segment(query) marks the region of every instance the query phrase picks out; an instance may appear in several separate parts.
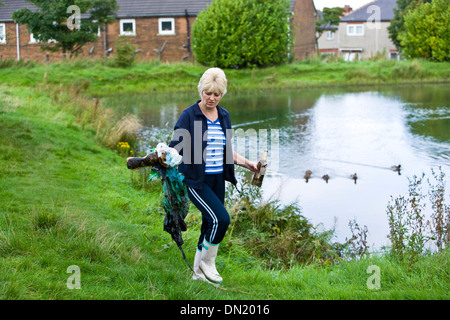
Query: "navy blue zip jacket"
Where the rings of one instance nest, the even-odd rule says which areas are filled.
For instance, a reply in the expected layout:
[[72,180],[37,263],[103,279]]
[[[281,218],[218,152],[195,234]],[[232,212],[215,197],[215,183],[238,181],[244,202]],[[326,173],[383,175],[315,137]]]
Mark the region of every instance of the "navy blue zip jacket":
[[[199,104],[200,100],[193,105],[183,111],[178,120],[174,128],[174,134],[169,146],[175,148],[183,156],[183,160],[178,166],[178,171],[184,175],[184,182],[186,186],[201,189],[205,174],[205,159],[207,140],[207,119],[200,109]],[[224,134],[226,138],[226,144],[224,154],[224,160],[223,171],[224,179],[236,186],[237,181],[235,177],[233,156],[232,143],[232,133],[230,116],[228,111],[218,105],[218,117]]]

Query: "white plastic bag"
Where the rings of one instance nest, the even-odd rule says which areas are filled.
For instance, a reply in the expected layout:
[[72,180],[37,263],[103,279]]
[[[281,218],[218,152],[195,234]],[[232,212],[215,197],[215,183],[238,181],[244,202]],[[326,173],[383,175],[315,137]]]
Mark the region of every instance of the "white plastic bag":
[[161,158],[164,152],[165,154],[165,159],[164,164],[170,167],[174,167],[179,164],[182,160],[182,156],[178,153],[176,149],[168,147],[165,143],[160,143],[155,147],[155,152],[157,152],[159,158]]

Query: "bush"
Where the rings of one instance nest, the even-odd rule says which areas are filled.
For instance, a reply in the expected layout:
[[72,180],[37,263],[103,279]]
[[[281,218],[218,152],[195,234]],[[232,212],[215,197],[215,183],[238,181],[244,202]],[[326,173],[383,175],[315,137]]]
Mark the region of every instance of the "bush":
[[120,38],[117,45],[117,52],[116,56],[114,60],[114,65],[118,67],[126,68],[131,66],[134,62],[135,61],[135,57],[134,53],[136,49],[135,47],[128,42],[123,42],[125,41],[121,38]]
[[193,38],[193,48],[196,60],[205,65],[227,68],[258,67],[280,64],[287,62],[291,45],[289,15],[290,1],[286,0],[275,1],[263,0],[214,0],[211,5],[208,5],[207,9],[199,14],[193,26],[192,32]]
[[402,46],[405,56],[412,58],[420,58],[439,61],[446,61],[450,60],[450,37],[448,20],[450,16],[450,6],[447,0],[434,0],[430,3],[420,4],[417,8],[408,12],[404,18],[404,31],[400,33],[398,37]]

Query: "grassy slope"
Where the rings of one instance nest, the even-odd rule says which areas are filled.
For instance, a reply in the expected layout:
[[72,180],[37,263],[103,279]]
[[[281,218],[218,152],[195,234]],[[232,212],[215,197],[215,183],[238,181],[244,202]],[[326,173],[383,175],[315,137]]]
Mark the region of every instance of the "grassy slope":
[[[226,70],[229,83],[229,91],[288,88],[303,88],[321,86],[345,86],[360,85],[426,82],[448,82],[450,78],[450,63],[435,63],[417,60],[409,61],[400,61],[382,60],[378,61],[342,62],[325,63],[318,60],[312,60],[276,67],[270,67],[262,69]],[[0,68],[0,74],[3,81],[17,85],[32,85],[36,83],[46,82],[57,85],[68,86],[85,82],[89,82],[88,93],[92,95],[103,95],[124,92],[131,93],[150,92],[154,90],[185,91],[195,91],[198,80],[207,67],[203,66],[181,63],[172,65],[157,63],[138,63],[127,69],[114,68],[105,63],[94,60],[76,60],[47,65],[33,65],[18,72],[17,68]]]
[[[17,70],[1,70],[2,76],[7,75],[10,85],[0,85],[0,238],[0,299],[428,299],[449,299],[449,253],[444,253],[420,261],[412,269],[385,258],[373,258],[327,267],[296,267],[288,271],[263,271],[259,264],[240,248],[234,248],[232,252],[224,250],[218,261],[219,268],[225,280],[222,291],[204,283],[190,281],[190,273],[177,248],[172,243],[168,234],[162,231],[162,219],[159,201],[160,186],[157,182],[148,189],[137,188],[131,181],[123,159],[114,152],[98,146],[91,131],[84,131],[73,125],[73,116],[61,111],[62,107],[54,104],[47,94],[27,87],[47,66],[38,66],[20,74],[31,77],[29,84],[17,75]],[[194,248],[199,231],[199,213],[192,208],[189,218],[189,230],[184,234],[185,248],[189,261],[193,261]],[[366,271],[369,265],[378,265],[381,270],[381,290],[369,290],[365,284],[369,276]],[[82,290],[70,290],[65,286],[69,275],[66,271],[70,265],[80,266]],[[86,70],[74,70],[75,78],[96,73],[94,66]],[[201,72],[201,67],[188,67],[184,74]],[[92,93],[100,91],[95,82],[91,87]],[[70,68],[63,65],[48,68]],[[144,231],[151,241],[143,236]],[[112,75],[114,70],[106,69]]]
[[[50,299],[73,298],[115,299],[126,298],[180,298],[179,291],[165,290],[160,288],[170,288],[172,283],[184,283],[188,273],[176,247],[172,246],[169,237],[162,233],[162,217],[159,213],[158,188],[152,193],[133,188],[123,159],[109,150],[99,147],[91,135],[65,123],[70,123],[70,116],[61,115],[46,97],[37,97],[28,90],[1,87],[1,116],[0,121],[1,153],[1,215],[0,252],[2,259],[0,270],[0,298],[27,298]],[[70,290],[66,288],[67,268],[71,265],[77,265],[81,268],[82,290]],[[142,235],[145,230],[150,234],[151,243]],[[162,250],[160,254],[154,252]]]

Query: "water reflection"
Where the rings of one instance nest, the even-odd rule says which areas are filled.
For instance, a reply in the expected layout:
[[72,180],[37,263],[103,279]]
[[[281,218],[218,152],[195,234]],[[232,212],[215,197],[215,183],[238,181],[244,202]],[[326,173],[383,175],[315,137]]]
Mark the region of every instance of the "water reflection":
[[[378,247],[387,243],[388,225],[386,214],[386,207],[391,195],[407,194],[408,177],[429,173],[432,168],[442,167],[448,178],[450,174],[449,162],[450,156],[450,106],[450,90],[448,85],[385,87],[355,90],[329,89],[281,92],[250,93],[237,95],[227,94],[220,103],[230,111],[234,128],[247,132],[269,132],[279,129],[279,166],[269,166],[269,174],[263,184],[265,198],[278,198],[284,203],[299,201],[303,214],[315,224],[323,223],[327,229],[336,224],[338,242],[351,235],[347,223],[355,218],[360,225],[367,225],[369,232],[369,243],[373,243]],[[198,99],[195,93],[173,97],[153,95],[113,96],[105,98],[106,103],[124,112],[132,112],[140,116],[147,127],[160,128],[172,128],[181,112]],[[257,157],[258,143],[247,145],[247,156]],[[401,175],[391,170],[391,165],[402,165]],[[304,177],[306,169],[312,171],[311,177],[306,184]],[[330,176],[328,183],[321,178],[326,174]],[[359,178],[355,181],[350,178],[355,172]]]

